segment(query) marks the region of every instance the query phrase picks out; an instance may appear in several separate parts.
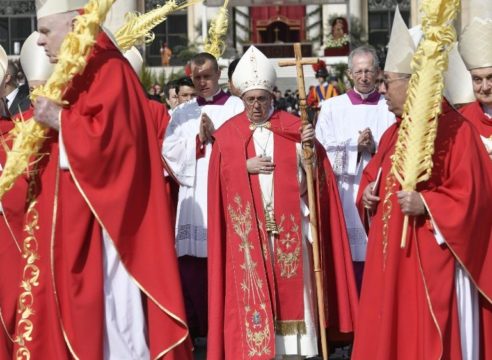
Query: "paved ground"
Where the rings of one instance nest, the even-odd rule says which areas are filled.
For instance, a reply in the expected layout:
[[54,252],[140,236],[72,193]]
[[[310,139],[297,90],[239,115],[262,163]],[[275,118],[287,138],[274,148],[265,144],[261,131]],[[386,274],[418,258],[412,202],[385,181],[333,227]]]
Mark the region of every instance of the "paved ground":
[[[195,345],[195,349],[194,358],[196,360],[206,360],[206,343],[205,339],[199,339]],[[350,359],[348,346],[341,348],[336,348],[334,352],[329,356],[329,360],[343,360]],[[310,358],[310,360],[321,360],[321,357],[313,357],[315,358]]]

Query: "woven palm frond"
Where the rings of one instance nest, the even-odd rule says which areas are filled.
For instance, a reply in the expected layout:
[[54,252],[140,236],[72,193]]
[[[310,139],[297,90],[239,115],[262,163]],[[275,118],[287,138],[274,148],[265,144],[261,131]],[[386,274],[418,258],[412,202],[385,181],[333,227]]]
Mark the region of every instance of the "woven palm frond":
[[[77,16],[73,31],[66,36],[60,48],[57,63],[52,74],[46,84],[34,90],[31,96],[34,101],[38,95],[45,97],[62,104],[62,96],[68,85],[75,75],[81,73],[85,69],[87,56],[88,56],[107,14],[115,0],[90,0],[84,8],[83,15]],[[12,148],[7,154],[6,163],[0,179],[0,199],[13,185],[16,179],[23,174],[28,167],[34,156],[38,155],[46,136],[46,128],[32,118],[25,121],[17,121],[10,135],[14,138]]]
[[421,5],[425,15],[422,22],[422,29],[424,36],[413,58],[412,65],[414,72],[410,80],[403,117],[395,152],[393,156],[393,172],[404,190],[413,190],[418,182],[429,179],[432,168],[432,157],[434,150],[434,143],[437,127],[437,118],[441,112],[444,72],[447,68],[448,58],[448,52],[452,43],[456,40],[456,34],[452,22],[459,8],[459,0],[427,0]]
[[197,0],[188,1],[181,3],[179,3],[174,0],[170,0],[163,5],[143,14],[135,13],[127,13],[125,17],[125,22],[123,26],[115,32],[115,37],[117,43],[123,53],[128,50],[133,46],[151,42],[154,40],[155,36],[152,30],[155,27],[166,20],[169,15],[176,12],[200,1]]
[[[441,110],[444,82],[444,73],[447,68],[449,51],[452,43],[456,40],[456,34],[452,23],[460,7],[460,0],[424,0],[422,7],[424,15],[422,22],[423,39],[419,45],[412,61],[412,68],[414,72],[410,80],[406,101],[404,107],[403,119],[400,128],[394,154],[392,158],[392,171],[404,190],[411,191],[415,189],[418,182],[429,180],[432,171],[434,148],[434,142],[437,130],[437,120]],[[406,238],[406,226],[403,233]]]
[[206,39],[204,47],[204,51],[209,53],[218,59],[224,52],[226,48],[225,40],[227,35],[229,21],[228,12],[227,5],[228,7],[228,0],[225,0],[223,5],[219,11],[217,16],[212,20],[208,34],[208,38]]

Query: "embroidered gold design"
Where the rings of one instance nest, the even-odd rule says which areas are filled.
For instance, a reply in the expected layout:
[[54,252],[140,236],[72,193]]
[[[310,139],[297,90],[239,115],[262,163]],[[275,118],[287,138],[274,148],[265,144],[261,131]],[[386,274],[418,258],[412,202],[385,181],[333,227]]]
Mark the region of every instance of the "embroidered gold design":
[[299,261],[301,252],[301,241],[299,237],[299,225],[296,223],[294,215],[290,214],[289,218],[291,223],[290,229],[286,232],[284,223],[286,218],[285,213],[281,217],[281,221],[279,227],[279,237],[276,243],[276,247],[275,251],[277,259],[281,269],[281,277],[288,278],[296,276],[299,265]]
[[275,220],[274,212],[271,204],[272,203],[268,202],[264,209],[264,212],[266,227],[267,232],[272,235],[278,235],[279,233],[279,228]]
[[306,334],[306,324],[304,320],[283,320],[281,321],[275,321],[275,330],[276,334],[284,336],[302,334]]
[[383,237],[382,243],[383,251],[383,269],[385,269],[386,262],[387,258],[387,252],[389,233],[389,221],[391,217],[392,205],[391,197],[394,193],[396,185],[396,179],[391,171],[386,180],[385,191],[385,195],[383,203],[383,213],[382,217],[383,225],[382,233]]
[[18,344],[18,348],[16,354],[16,359],[30,359],[31,355],[27,344],[32,341],[32,335],[34,328],[34,324],[31,318],[35,312],[33,308],[34,301],[33,288],[39,285],[39,281],[40,270],[35,262],[39,259],[38,250],[38,242],[36,238],[36,231],[39,230],[39,214],[36,208],[37,202],[36,198],[37,194],[37,189],[35,177],[31,177],[28,188],[28,195],[27,200],[29,204],[25,217],[25,226],[24,230],[27,235],[23,242],[22,251],[22,258],[26,260],[22,275],[22,280],[20,286],[22,290],[18,300],[18,309],[17,311],[20,315],[20,319],[17,324],[14,342]]
[[236,195],[234,199],[235,205],[229,204],[228,209],[235,233],[240,237],[239,251],[243,253],[244,259],[244,263],[240,266],[244,274],[241,284],[241,288],[243,292],[243,298],[245,314],[246,339],[249,349],[249,357],[265,355],[270,355],[272,351],[269,346],[271,335],[268,323],[268,317],[263,282],[259,277],[256,270],[257,264],[252,258],[251,251],[254,247],[249,240],[249,236],[252,226],[251,204],[248,201],[244,207],[243,206],[240,195]]

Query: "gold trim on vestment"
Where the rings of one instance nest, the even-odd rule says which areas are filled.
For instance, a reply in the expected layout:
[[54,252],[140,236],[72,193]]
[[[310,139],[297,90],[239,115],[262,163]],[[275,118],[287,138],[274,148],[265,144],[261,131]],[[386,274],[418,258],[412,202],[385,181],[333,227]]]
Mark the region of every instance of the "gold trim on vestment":
[[389,223],[391,216],[393,206],[392,202],[391,197],[394,193],[396,185],[396,179],[393,174],[391,169],[386,179],[385,190],[385,195],[383,203],[383,210],[382,219],[383,225],[382,234],[383,270],[385,270],[387,257],[387,250],[389,242]]
[[416,233],[415,222],[413,222],[413,232],[417,258],[418,260],[419,270],[421,275],[425,290],[426,298],[431,315],[434,323],[437,329],[439,335],[441,347],[441,351],[440,356],[436,359],[440,359],[442,358],[444,346],[442,333],[433,308],[431,299],[427,285],[421,262],[419,247],[417,242]]
[[18,345],[15,357],[18,359],[31,359],[31,354],[28,345],[32,340],[32,334],[34,330],[34,325],[32,317],[35,313],[34,306],[34,300],[33,289],[39,285],[40,270],[36,263],[40,257],[38,253],[39,249],[39,244],[35,234],[39,229],[39,214],[36,208],[37,202],[38,189],[34,175],[29,179],[27,194],[27,198],[28,208],[25,215],[25,223],[24,230],[27,234],[23,241],[22,252],[22,258],[26,260],[22,273],[22,278],[20,286],[22,290],[18,298],[18,305],[17,312],[20,316],[16,326],[16,333],[13,341]]
[[[455,258],[455,259],[461,266],[470,279],[477,290],[488,302],[492,304],[492,299],[487,296],[484,292],[476,283],[473,277],[470,273],[467,268],[459,257],[454,251],[451,246],[447,243],[446,238],[445,240],[444,236],[442,237],[446,245],[451,252]],[[420,195],[425,207],[426,207],[427,211],[432,222],[437,225],[437,223],[432,216],[432,214],[428,205],[423,195],[421,193]]]
[[306,324],[304,320],[275,320],[275,333],[282,336],[297,335],[305,335],[307,332],[306,328]]
[[[250,357],[266,355],[272,355],[272,350],[269,346],[271,335],[269,325],[267,307],[267,300],[264,290],[265,285],[258,275],[257,264],[252,257],[251,251],[255,247],[249,240],[249,235],[252,229],[253,221],[250,201],[243,206],[241,196],[237,193],[234,198],[235,208],[230,203],[227,208],[234,230],[240,240],[239,248],[239,252],[243,254],[244,261],[240,266],[242,273],[240,287],[243,293],[243,303],[245,316],[244,320],[244,324],[246,331],[246,343],[249,349],[248,356]],[[265,249],[260,249],[263,257]]]
[[287,217],[292,222],[291,226],[287,230],[286,219],[286,214],[281,214],[281,220],[278,227],[278,239],[275,239],[277,245],[275,251],[276,258],[281,270],[280,276],[283,278],[291,278],[298,275],[299,262],[301,254],[301,240],[299,237],[299,225],[295,222],[295,218],[293,214]]
[[[2,213],[4,221],[16,245],[16,246],[19,251],[19,253],[23,253],[22,252],[21,248],[13,231],[6,216],[5,211],[2,212]],[[3,210],[5,210],[4,208]],[[3,206],[2,207],[3,209]]]
[[182,325],[186,331],[184,336],[169,347],[158,354],[155,358],[156,360],[163,356],[175,348],[183,343],[189,335],[188,327],[186,321],[185,321],[159,303],[132,275],[128,270],[125,263],[121,260],[121,256],[116,245],[115,244],[113,239],[101,220],[88,198],[80,185],[80,184],[74,173],[69,161],[68,162],[68,167],[71,175],[77,188],[96,219],[103,230],[108,234],[117,255],[122,265],[125,269],[130,279],[135,283],[142,293],[143,293],[153,302],[166,314],[173,319]]
[[54,296],[57,307],[56,307],[58,319],[61,329],[63,337],[65,341],[66,345],[74,359],[79,360],[65,330],[61,314],[60,307],[56,287],[55,277],[54,262],[54,249],[56,228],[58,208],[59,194],[59,177],[60,175],[59,158],[56,161],[56,175],[53,204],[52,221],[51,234],[50,239],[51,249],[50,254],[51,276]]

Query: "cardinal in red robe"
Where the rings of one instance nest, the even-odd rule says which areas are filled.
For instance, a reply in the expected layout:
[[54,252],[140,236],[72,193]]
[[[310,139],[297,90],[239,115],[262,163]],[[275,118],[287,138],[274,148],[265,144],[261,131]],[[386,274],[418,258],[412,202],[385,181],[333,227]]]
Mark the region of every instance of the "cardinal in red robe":
[[[52,127],[41,151],[42,156],[36,164],[37,174],[29,180],[33,190],[28,193],[28,208],[25,221],[24,246],[29,244],[29,263],[22,262],[25,289],[19,296],[18,316],[14,340],[14,353],[53,359],[102,359],[119,353],[117,348],[108,347],[108,330],[119,318],[112,318],[105,305],[110,298],[118,298],[118,293],[106,292],[108,258],[106,242],[111,244],[115,258],[113,264],[126,271],[129,280],[138,290],[137,304],[144,318],[142,331],[150,358],[183,359],[191,358],[174,246],[173,226],[166,196],[157,131],[147,99],[136,75],[106,34],[101,32],[98,36],[82,73],[75,76],[64,94],[64,99],[69,105],[63,108],[44,98],[39,98],[35,104],[35,118]],[[51,38],[43,37],[56,22],[56,16],[67,16],[56,12],[39,18],[40,36],[38,43],[46,47],[48,56],[56,58]],[[68,163],[68,168],[61,168],[62,162]]]
[[[369,226],[367,257],[360,302],[352,359],[358,360],[370,358],[386,360],[443,359],[491,359],[492,284],[489,280],[492,275],[492,223],[484,218],[492,195],[492,166],[473,126],[467,121],[444,100],[441,105],[442,110],[438,119],[430,179],[419,183],[415,191],[401,191],[401,187],[392,172],[392,160],[411,74],[410,57],[406,61],[394,54],[395,49],[399,54],[406,49],[402,41],[406,38],[412,41],[411,37],[398,31],[409,32],[398,13],[391,36],[382,89],[389,108],[397,117],[397,122],[386,131],[381,140],[378,151],[364,171],[358,198],[358,207],[363,218]],[[400,246],[405,214],[410,217],[406,248]],[[416,45],[412,43],[407,48],[415,49]]]

